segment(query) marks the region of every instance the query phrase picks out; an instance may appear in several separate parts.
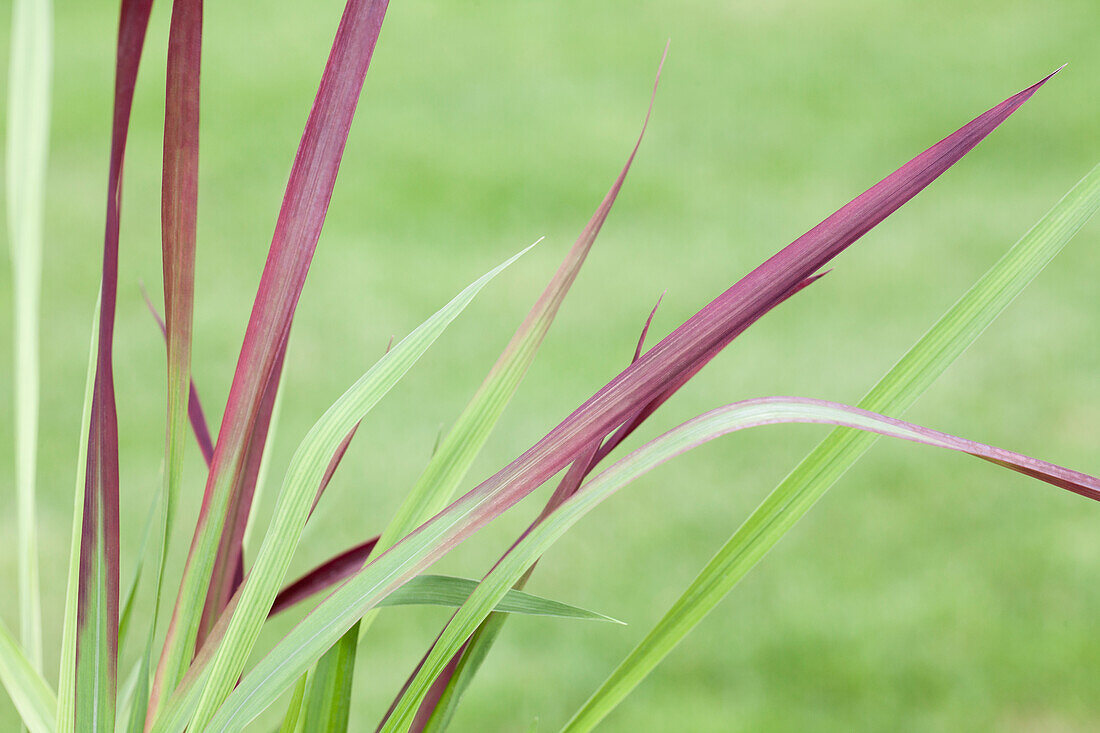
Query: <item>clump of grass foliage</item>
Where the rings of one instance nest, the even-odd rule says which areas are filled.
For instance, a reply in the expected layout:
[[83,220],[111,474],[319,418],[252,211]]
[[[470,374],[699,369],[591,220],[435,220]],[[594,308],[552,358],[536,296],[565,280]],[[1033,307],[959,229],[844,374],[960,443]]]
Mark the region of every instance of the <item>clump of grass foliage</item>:
[[[1081,180],[940,319],[854,407],[815,399],[770,396],[729,403],[682,424],[612,463],[619,444],[739,334],[779,304],[812,285],[829,261],[941,175],[1034,95],[1049,76],[979,115],[896,170],[766,261],[653,346],[645,347],[647,320],[630,365],[520,456],[474,488],[464,486],[465,476],[524,376],[624,184],[642,135],[603,201],[380,535],[351,548],[293,582],[285,578],[306,523],[361,422],[487,284],[523,254],[514,255],[479,278],[395,344],[319,418],[293,454],[257,553],[246,563],[244,548],[277,405],[282,369],[294,314],[322,228],[357,102],[387,7],[387,0],[348,0],[294,162],[216,439],[209,432],[190,373],[196,239],[202,1],[174,0],[168,48],[162,181],[163,329],[168,351],[165,474],[131,586],[120,592],[119,457],[112,365],[122,172],[134,88],[152,0],[121,0],[101,290],[94,317],[74,503],[71,553],[57,689],[48,683],[42,653],[34,516],[37,406],[37,326],[51,53],[49,0],[15,0],[8,115],[7,185],[15,302],[15,399],[20,626],[18,637],[0,623],[0,678],[29,731],[238,731],[279,700],[288,703],[282,730],[346,730],[357,649],[381,607],[425,602],[456,609],[378,725],[383,731],[444,729],[506,620],[513,612],[607,622],[607,616],[523,592],[540,556],[588,511],[639,476],[687,450],[730,432],[775,423],[820,423],[835,427],[742,524],[671,608],[564,726],[565,731],[589,730],[617,705],[881,435],[959,451],[1093,499],[1100,499],[1099,478],[897,419],[1069,241],[1100,204],[1100,167]],[[426,574],[433,562],[564,469],[563,477],[542,512],[480,581]],[[198,517],[178,516],[177,498],[196,487],[182,476],[182,459],[192,431],[209,468]],[[295,604],[311,605],[303,620],[250,664],[260,632],[271,616]],[[195,522],[182,576],[164,577],[171,526]],[[153,612],[145,619],[131,613],[137,593],[149,593]],[[118,661],[124,644],[138,661],[119,677]],[[171,608],[166,627],[155,621]]]

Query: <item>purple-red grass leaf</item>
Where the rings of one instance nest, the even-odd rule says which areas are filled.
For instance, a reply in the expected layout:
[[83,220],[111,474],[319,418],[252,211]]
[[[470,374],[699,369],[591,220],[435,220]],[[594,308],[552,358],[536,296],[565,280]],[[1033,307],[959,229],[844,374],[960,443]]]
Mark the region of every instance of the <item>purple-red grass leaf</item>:
[[[575,459],[586,446],[608,434],[682,381],[683,375],[696,372],[725,345],[761,316],[794,292],[832,259],[947,170],[1033,95],[1050,76],[990,109],[898,169],[759,266],[638,359],[520,457],[455,502],[427,524],[443,521],[446,514],[469,510],[468,519],[448,532],[448,539],[428,552],[422,562],[438,557],[536,488]],[[363,568],[365,574],[384,557],[384,553]]]
[[268,615],[273,616],[307,598],[335,585],[353,574],[363,566],[377,542],[379,538],[376,536],[337,555],[314,568],[283,588],[277,596]]
[[89,432],[80,559],[77,622],[76,720],[110,729],[114,726],[114,711],[117,682],[117,635],[119,611],[119,508],[118,441],[112,358],[113,335],[117,290],[119,223],[123,162],[137,73],[149,18],[151,0],[122,0],[117,46],[116,75],[108,183],[97,365]]
[[238,501],[230,495],[245,467],[249,442],[268,386],[289,333],[293,316],[323,225],[354,112],[388,4],[387,0],[348,0],[292,169],[230,390],[199,517],[157,675],[162,687],[172,689],[180,681],[193,655],[204,602],[222,532],[227,525],[227,508]]
[[153,603],[146,644],[139,663],[128,729],[133,733],[141,730],[146,717],[149,688],[149,671],[156,635],[164,569],[172,524],[181,483],[191,391],[191,368],[198,191],[200,93],[203,0],[174,0],[168,41],[165,102],[162,185],[162,260],[165,314],[164,333],[167,351],[167,405],[164,484],[157,510],[157,531],[153,538]]
[[744,277],[639,358],[521,456],[455,502],[469,503],[491,495],[493,500],[477,512],[480,520],[462,530],[463,537],[506,509],[574,460],[584,447],[608,433],[682,381],[684,373],[694,373],[721,348],[778,303],[795,292],[823,266],[948,169],[1033,95],[1049,76],[990,109],[902,166]]

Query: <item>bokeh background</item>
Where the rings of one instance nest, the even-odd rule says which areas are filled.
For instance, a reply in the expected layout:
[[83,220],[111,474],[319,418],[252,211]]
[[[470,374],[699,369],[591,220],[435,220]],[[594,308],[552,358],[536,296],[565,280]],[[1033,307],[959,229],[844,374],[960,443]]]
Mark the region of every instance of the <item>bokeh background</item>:
[[[467,482],[471,486],[523,450],[626,364],[647,311],[667,288],[652,334],[662,336],[762,260],[914,154],[993,104],[1068,61],[1070,66],[962,163],[837,260],[835,272],[752,328],[649,422],[646,438],[704,410],[744,397],[792,394],[854,402],[945,309],[1100,158],[1100,6],[1092,0],[1023,1],[787,2],[672,0],[530,3],[398,0],[390,7],[294,330],[264,518],[290,454],[313,421],[384,349],[488,268],[542,235],[547,240],[490,287],[365,422],[308,531],[292,573],[381,530],[429,455],[437,434],[461,409],[616,175],[641,124],[660,50],[673,39],[650,130],[615,209],[525,383]],[[1100,506],[971,459],[910,445],[879,443],[605,723],[605,730],[1094,730],[1100,727]],[[471,690],[454,728],[463,731],[551,730],[562,724],[666,609],[728,535],[825,431],[794,425],[719,440],[644,478],[583,521],[542,563],[530,589],[625,619],[626,628],[514,618]],[[239,0],[207,6],[194,375],[214,423],[224,402],[293,154],[343,5],[337,0]],[[49,675],[57,657],[83,376],[101,251],[117,2],[57,3],[55,89],[43,294],[40,538]],[[1098,473],[1100,227],[1094,221],[908,415],[930,426]],[[163,344],[140,300],[138,281],[159,294],[159,181],[168,2],[158,2],[141,70],[126,168],[116,359],[122,458],[124,584],[129,581],[149,496],[160,487],[164,398]],[[446,611],[387,610],[359,655],[352,728],[369,731],[446,617]],[[441,571],[479,576],[536,511],[545,489],[442,561]],[[0,615],[16,627],[14,514],[0,516]],[[0,384],[11,384],[11,299],[0,297]],[[201,459],[191,446],[181,518],[194,516],[203,481]],[[0,389],[0,444],[11,445],[11,395]],[[177,573],[192,530],[182,522],[174,536],[172,573]],[[0,486],[11,491],[11,451],[0,451]],[[0,57],[6,61],[10,18],[0,12]],[[0,699],[0,729],[14,728],[14,710]]]

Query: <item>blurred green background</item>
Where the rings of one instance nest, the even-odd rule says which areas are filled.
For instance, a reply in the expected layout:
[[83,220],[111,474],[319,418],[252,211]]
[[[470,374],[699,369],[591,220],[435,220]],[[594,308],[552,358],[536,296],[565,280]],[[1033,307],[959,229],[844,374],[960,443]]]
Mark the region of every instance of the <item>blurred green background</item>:
[[[523,450],[626,364],[647,311],[667,287],[652,333],[662,336],[762,260],[921,149],[1066,61],[1069,67],[961,164],[836,261],[835,272],[751,329],[652,419],[640,439],[720,404],[755,395],[794,394],[854,402],[933,321],[1100,157],[1100,6],[1093,0],[762,3],[688,0],[529,3],[393,1],[365,88],[327,222],[299,309],[289,357],[288,385],[263,518],[292,450],[321,411],[381,354],[391,334],[403,335],[482,272],[541,235],[548,239],[492,285],[365,422],[308,532],[292,573],[380,530],[424,464],[440,428],[454,419],[616,175],[638,131],[662,46],[673,39],[650,130],[618,203],[526,382],[470,477],[471,486]],[[907,444],[878,445],[605,723],[605,730],[1094,730],[1100,727],[1100,506],[971,459]],[[579,525],[542,563],[530,589],[625,619],[627,628],[514,618],[454,721],[461,731],[556,730],[661,615],[717,547],[825,431],[794,425],[719,440],[646,477]],[[239,0],[207,6],[194,374],[214,423],[224,401],[293,155],[343,3]],[[117,2],[59,3],[43,295],[40,539],[49,676],[55,680],[81,393],[101,251]],[[1099,225],[1095,221],[908,415],[917,422],[1097,473]],[[159,202],[164,60],[170,2],[157,2],[140,77],[126,167],[116,360],[122,459],[123,583],[128,582],[149,497],[160,488],[164,399],[163,345],[139,298],[138,281],[159,293]],[[369,731],[448,614],[436,608],[386,611],[360,653],[352,727]],[[537,510],[545,489],[445,559],[440,570],[478,577]],[[15,515],[0,517],[0,615],[15,628]],[[0,297],[0,384],[11,384],[11,304]],[[193,517],[204,481],[200,456],[191,445],[182,517]],[[0,444],[11,445],[11,394],[0,389]],[[182,522],[174,536],[172,572],[177,574],[192,530]],[[11,451],[0,451],[0,486],[12,486]],[[17,718],[4,697],[0,728],[12,729]],[[10,18],[3,12],[0,38],[5,65]]]

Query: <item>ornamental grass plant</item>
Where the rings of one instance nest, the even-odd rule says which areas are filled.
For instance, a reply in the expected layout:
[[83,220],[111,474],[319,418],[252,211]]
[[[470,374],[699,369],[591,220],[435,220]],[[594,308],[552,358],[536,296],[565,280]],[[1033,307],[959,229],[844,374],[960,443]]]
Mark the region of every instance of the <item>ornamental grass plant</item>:
[[[115,379],[115,339],[123,287],[119,281],[126,153],[152,1],[122,0],[119,19],[100,290],[94,309],[78,452],[64,608],[60,628],[44,628],[37,529],[39,302],[50,103],[51,9],[42,0],[15,0],[8,95],[7,200],[12,262],[16,530],[10,549],[17,561],[19,626],[0,625],[0,680],[29,731],[238,731],[279,721],[282,730],[442,730],[449,726],[512,616],[600,622],[602,634],[631,633],[635,645],[568,718],[539,724],[580,732],[603,722],[881,436],[945,450],[912,447],[930,464],[951,450],[987,462],[990,482],[1009,469],[1036,480],[1032,491],[1077,493],[1081,513],[1094,512],[1100,478],[1056,464],[903,420],[905,412],[1073,238],[1100,206],[1100,167],[1088,171],[968,289],[854,405],[815,397],[743,395],[732,381],[728,393],[713,395],[713,408],[685,421],[665,421],[661,408],[743,333],[786,303],[816,298],[836,258],[947,172],[1024,107],[1050,95],[1058,70],[991,106],[975,103],[970,119],[938,141],[916,141],[912,157],[720,292],[682,323],[656,330],[663,298],[645,296],[634,350],[622,354],[622,370],[578,401],[507,463],[474,472],[588,258],[605,256],[597,241],[620,196],[629,196],[629,174],[660,104],[658,88],[669,49],[661,56],[649,104],[620,172],[540,293],[531,293],[529,309],[480,384],[468,384],[466,405],[449,418],[418,475],[403,482],[376,455],[370,484],[392,497],[395,511],[379,517],[359,475],[341,484],[339,467],[347,452],[372,449],[355,436],[419,361],[440,358],[436,342],[475,300],[491,298],[528,251],[551,243],[502,247],[458,293],[423,282],[437,297],[416,325],[359,366],[360,376],[316,412],[312,428],[292,436],[284,461],[272,456],[286,388],[285,367],[301,342],[293,323],[323,231],[355,115],[370,114],[368,80],[389,6],[384,0],[348,0],[333,28],[331,47],[292,164],[223,408],[215,409],[191,367],[198,338],[196,270],[203,251],[198,221],[219,203],[199,200],[204,130],[204,77],[202,1],[171,2],[166,58],[160,200],[162,281],[146,301],[165,339],[167,376],[162,422],[145,428],[165,433],[162,474],[132,488],[122,484],[127,442],[119,430],[118,403],[127,390]],[[742,430],[796,422],[828,426],[826,435],[751,512],[731,523],[732,535],[649,630],[628,630],[581,598],[554,598],[527,591],[545,553],[593,508],[659,466],[718,438],[732,452]],[[398,664],[370,654],[384,617],[421,604],[453,609],[377,721],[353,716],[357,678],[365,668]],[[540,504],[510,545],[474,579],[441,573],[432,566],[536,491]],[[313,518],[337,491],[360,491],[362,537],[352,546],[296,576]],[[132,501],[150,507],[144,526],[123,525],[121,506]],[[673,464],[664,470],[668,503],[685,512]],[[350,299],[333,320],[362,318]],[[126,534],[141,539],[132,558],[121,552]],[[57,659],[44,655],[45,637],[60,639]],[[733,491],[737,476],[717,480],[714,492]],[[203,458],[201,475],[184,458],[195,450]],[[813,316],[829,327],[825,302]],[[276,620],[296,612],[291,626]]]

